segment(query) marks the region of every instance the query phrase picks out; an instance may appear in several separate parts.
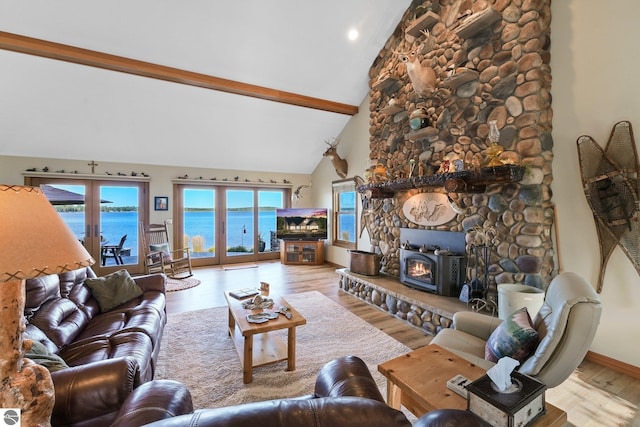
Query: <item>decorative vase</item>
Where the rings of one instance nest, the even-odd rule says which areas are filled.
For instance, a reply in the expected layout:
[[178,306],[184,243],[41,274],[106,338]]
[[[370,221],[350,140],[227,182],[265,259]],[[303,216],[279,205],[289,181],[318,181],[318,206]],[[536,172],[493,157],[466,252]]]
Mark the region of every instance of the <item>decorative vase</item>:
[[424,108],[418,108],[411,113],[409,118],[410,120],[410,125],[411,129],[416,130],[429,126],[429,120],[427,112]]

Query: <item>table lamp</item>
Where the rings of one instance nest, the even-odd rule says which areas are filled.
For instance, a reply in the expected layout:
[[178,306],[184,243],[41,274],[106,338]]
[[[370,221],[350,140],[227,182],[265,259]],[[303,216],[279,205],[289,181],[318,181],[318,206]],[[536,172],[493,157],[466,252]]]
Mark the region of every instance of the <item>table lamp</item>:
[[22,426],[49,426],[54,404],[54,392],[53,383],[48,370],[24,357],[25,351],[31,347],[32,341],[24,339],[25,321],[24,315],[25,297],[25,280],[37,277],[69,271],[94,264],[94,260],[81,244],[38,187],[0,185],[0,408],[11,408],[20,409]]

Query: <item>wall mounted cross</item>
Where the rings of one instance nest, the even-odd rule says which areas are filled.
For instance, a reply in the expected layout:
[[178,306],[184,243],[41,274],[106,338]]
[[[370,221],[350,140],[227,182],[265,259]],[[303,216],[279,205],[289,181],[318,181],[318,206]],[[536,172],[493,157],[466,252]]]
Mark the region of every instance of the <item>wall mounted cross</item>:
[[91,166],[91,173],[94,174],[95,172],[95,166],[99,165],[93,160],[87,165]]

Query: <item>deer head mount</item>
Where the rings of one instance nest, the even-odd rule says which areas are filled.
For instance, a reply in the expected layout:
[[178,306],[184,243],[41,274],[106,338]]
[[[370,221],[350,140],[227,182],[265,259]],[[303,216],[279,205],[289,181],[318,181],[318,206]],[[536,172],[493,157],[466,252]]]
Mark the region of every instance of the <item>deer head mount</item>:
[[426,40],[413,49],[407,52],[401,52],[395,49],[394,52],[405,65],[409,78],[416,93],[424,97],[431,96],[435,90],[436,82],[436,75],[434,70],[429,66],[422,64],[418,56],[425,50],[431,50],[436,40],[431,36],[427,30],[422,32],[426,36]]
[[337,152],[337,147],[340,141],[340,139],[333,138],[334,142],[332,143],[327,140],[323,141],[330,147],[324,152],[323,156],[331,159],[332,164],[336,171],[338,175],[342,178],[346,178],[348,169],[348,165],[346,160],[340,157]]

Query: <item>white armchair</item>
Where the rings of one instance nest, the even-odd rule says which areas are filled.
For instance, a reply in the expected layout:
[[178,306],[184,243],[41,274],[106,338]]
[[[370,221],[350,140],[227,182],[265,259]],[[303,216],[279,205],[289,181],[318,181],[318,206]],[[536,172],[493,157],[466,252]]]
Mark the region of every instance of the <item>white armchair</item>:
[[[576,274],[567,272],[560,274],[554,278],[547,289],[543,306],[533,320],[533,325],[539,335],[540,340],[535,351],[517,368],[519,372],[533,377],[545,384],[549,388],[555,387],[566,380],[582,361],[591,344],[599,323],[602,309],[600,297],[589,283]],[[503,320],[479,313],[467,312],[457,312],[452,319],[454,328],[442,329],[430,343],[439,345],[488,370],[494,364],[484,358],[486,342],[493,331]]]

